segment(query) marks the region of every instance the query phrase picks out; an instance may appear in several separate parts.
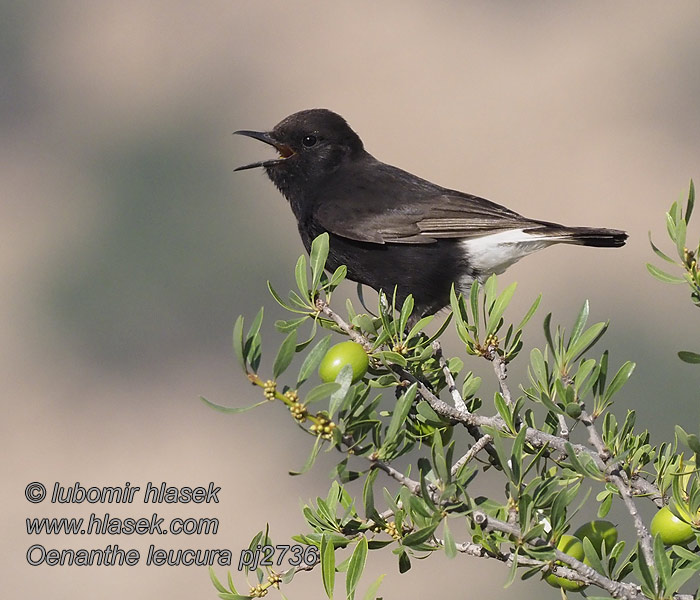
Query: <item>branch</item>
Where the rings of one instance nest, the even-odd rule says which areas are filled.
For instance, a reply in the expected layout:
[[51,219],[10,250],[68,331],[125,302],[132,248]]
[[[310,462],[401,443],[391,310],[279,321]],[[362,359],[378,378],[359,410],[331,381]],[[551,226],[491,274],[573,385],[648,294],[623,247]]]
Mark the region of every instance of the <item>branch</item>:
[[512,406],[512,398],[510,390],[507,384],[507,370],[506,363],[500,355],[495,347],[489,345],[487,357],[491,361],[497,378],[499,382],[501,393],[508,406]]
[[325,300],[318,298],[315,303],[318,310],[324,314],[331,320],[335,322],[340,328],[344,332],[354,341],[362,345],[364,349],[369,353],[372,349],[372,344],[369,340],[356,330],[331,309],[328,303]]
[[[554,553],[557,560],[565,564],[577,573],[577,579],[587,583],[591,583],[603,589],[615,598],[632,600],[640,594],[641,589],[635,585],[614,581],[599,573],[591,567],[558,549],[554,548]],[[517,525],[505,522],[489,517],[483,511],[476,511],[473,515],[474,521],[486,531],[497,531],[511,536],[517,543],[522,543],[522,532]],[[533,538],[526,543],[535,547],[552,546],[549,542],[541,538]]]
[[610,459],[610,451],[605,445],[595,426],[594,420],[587,412],[582,411],[581,420],[587,429],[590,443],[596,450],[600,458],[606,466],[609,479],[619,491],[623,501],[633,521],[645,560],[648,565],[654,565],[653,543],[651,536],[639,514],[630,492],[630,487],[622,477],[622,470],[619,464],[608,466]]

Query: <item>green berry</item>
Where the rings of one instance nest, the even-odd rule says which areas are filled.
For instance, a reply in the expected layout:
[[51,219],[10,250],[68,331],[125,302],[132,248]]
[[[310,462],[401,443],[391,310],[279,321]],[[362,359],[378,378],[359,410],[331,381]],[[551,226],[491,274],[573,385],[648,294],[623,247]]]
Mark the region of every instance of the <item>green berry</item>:
[[346,365],[351,365],[353,374],[352,381],[354,383],[360,380],[366,374],[369,364],[369,358],[363,347],[358,343],[350,341],[346,341],[335,345],[328,350],[319,367],[319,376],[325,382],[334,382],[341,369]]

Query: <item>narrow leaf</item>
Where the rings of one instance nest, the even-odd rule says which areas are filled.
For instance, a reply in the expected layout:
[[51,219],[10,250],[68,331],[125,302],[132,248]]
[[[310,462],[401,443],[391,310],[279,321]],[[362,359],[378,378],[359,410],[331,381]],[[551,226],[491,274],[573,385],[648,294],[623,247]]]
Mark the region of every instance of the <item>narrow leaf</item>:
[[329,246],[329,237],[328,233],[324,233],[314,239],[311,246],[310,257],[310,264],[312,272],[312,289],[316,290],[318,286],[328,254]]
[[329,414],[332,419],[339,407],[345,399],[352,383],[353,372],[352,365],[346,364],[341,369],[336,377],[335,382],[339,385],[339,389],[333,392],[330,397],[329,408]]
[[309,289],[308,285],[307,272],[306,259],[305,255],[301,255],[298,260],[295,267],[295,278],[297,286],[302,296],[306,298],[309,294]]
[[571,344],[567,350],[567,357],[571,360],[576,360],[584,353],[593,346],[604,333],[607,328],[608,324],[604,322],[600,322],[591,326],[591,327],[581,334],[577,341],[573,344]]
[[700,363],[700,355],[694,352],[688,351],[678,351],[678,355],[681,360],[687,363],[698,364]]
[[671,275],[661,270],[652,264],[647,262],[646,267],[650,274],[658,280],[665,283],[677,284],[678,283],[684,283],[685,279],[681,277]]
[[630,361],[626,361],[613,378],[605,392],[603,403],[607,402],[626,382],[634,371],[636,364]]
[[296,329],[289,333],[281,345],[273,364],[273,378],[276,379],[287,369],[293,359],[295,353],[297,336],[297,331]]
[[346,590],[348,598],[353,599],[358,584],[365,567],[368,550],[368,542],[366,537],[362,536],[356,546],[351,556],[346,577]]
[[328,383],[323,383],[313,388],[306,396],[303,403],[306,405],[313,403],[330,396],[333,393],[339,389],[339,384],[335,382],[326,382]]
[[589,303],[586,299],[581,310],[578,315],[573,327],[570,338],[569,347],[576,343],[576,342],[583,331],[589,315]]
[[448,558],[453,559],[457,554],[457,550],[454,538],[448,526],[448,519],[445,517],[443,530],[444,534],[444,544],[445,552]]
[[651,236],[651,231],[649,231],[648,236],[650,244],[654,253],[662,259],[670,263],[675,264],[675,261],[658,248],[654,243]]
[[293,476],[300,475],[306,472],[313,466],[314,462],[320,451],[321,445],[321,437],[317,435],[314,445],[308,458],[306,462],[303,466],[300,471],[289,471],[289,474]]
[[386,574],[382,574],[371,584],[366,593],[363,600],[376,600],[376,594]]
[[518,283],[514,282],[504,290],[496,299],[492,308],[489,313],[489,318],[487,326],[487,335],[495,333],[501,319],[512,298]]
[[321,539],[320,551],[321,557],[322,576],[324,588],[327,596],[332,600],[335,581],[335,549],[333,544],[324,533]]
[[693,180],[691,178],[688,198],[685,217],[685,221],[686,225],[689,223],[691,215],[692,215],[695,201],[695,189]]
[[306,357],[302,364],[297,380],[297,388],[309,378],[316,369],[327,352],[333,335],[329,334],[319,342],[313,348]]
[[267,403],[269,401],[264,400],[253,405],[245,407],[228,407],[216,404],[211,402],[205,398],[200,396],[200,400],[201,400],[208,406],[213,409],[223,413],[236,414],[245,412]]
[[413,383],[408,389],[398,400],[395,406],[393,414],[387,430],[383,446],[390,444],[394,441],[399,431],[405,424],[405,420],[416,396],[417,388],[417,384]]
[[411,533],[405,536],[402,540],[403,545],[408,546],[412,546],[419,545],[431,538],[439,523],[434,523]]
[[239,315],[234,325],[233,334],[233,345],[234,353],[241,367],[246,371],[246,362],[244,354],[243,326],[244,322],[244,316]]

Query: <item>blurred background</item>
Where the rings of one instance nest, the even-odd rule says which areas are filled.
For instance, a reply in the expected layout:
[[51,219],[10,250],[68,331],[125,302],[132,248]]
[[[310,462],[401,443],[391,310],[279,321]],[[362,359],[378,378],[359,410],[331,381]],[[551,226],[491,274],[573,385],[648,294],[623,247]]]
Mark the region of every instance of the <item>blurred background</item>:
[[[293,266],[302,249],[291,210],[260,170],[233,174],[235,166],[272,155],[261,144],[230,134],[236,129],[268,129],[292,111],[325,106],[345,116],[374,156],[444,185],[481,195],[534,218],[628,230],[631,240],[621,251],[559,246],[522,261],[500,279],[519,282],[515,319],[541,290],[543,304],[526,333],[526,351],[511,369],[514,384],[525,380],[527,352],[542,342],[541,321],[547,312],[569,327],[585,298],[591,301],[591,319],[612,321],[600,349],[608,347],[615,368],[629,358],[639,366],[613,409],[621,417],[632,408],[655,442],[671,438],[675,422],[697,431],[700,371],[677,360],[676,351],[700,346],[700,319],[684,288],[662,285],[647,274],[644,263],[653,259],[646,232],[668,249],[663,215],[673,201],[685,197],[690,177],[700,180],[700,6],[697,2],[641,3],[356,1],[352,3],[227,1],[3,2],[0,7],[0,178],[3,187],[1,276],[3,416],[0,427],[3,449],[0,578],[11,598],[215,598],[204,567],[29,567],[24,554],[33,542],[52,548],[99,548],[113,543],[145,553],[150,543],[166,548],[230,548],[235,556],[268,521],[278,544],[304,529],[299,504],[326,493],[333,456],[324,456],[311,473],[292,479],[286,472],[301,467],[311,444],[278,404],[233,417],[206,409],[197,396],[236,407],[261,399],[236,366],[229,341],[235,317],[266,307],[268,361],[278,342],[270,323],[283,316],[267,293],[266,279],[283,291],[293,285]],[[384,571],[383,597],[448,597],[559,597],[558,591],[531,580],[504,591],[505,568],[460,556],[453,563],[438,555],[399,577],[393,554],[377,555],[360,588]],[[218,535],[165,539],[146,536],[27,536],[24,518],[37,516],[150,515],[169,517],[210,516],[222,521]],[[31,482],[94,485],[221,485],[219,505],[30,505],[23,490]],[[319,574],[302,575],[285,591],[290,598],[322,596]],[[490,378],[483,384],[486,398],[496,387]],[[448,352],[461,352],[453,336]],[[354,285],[340,290],[355,299]]]

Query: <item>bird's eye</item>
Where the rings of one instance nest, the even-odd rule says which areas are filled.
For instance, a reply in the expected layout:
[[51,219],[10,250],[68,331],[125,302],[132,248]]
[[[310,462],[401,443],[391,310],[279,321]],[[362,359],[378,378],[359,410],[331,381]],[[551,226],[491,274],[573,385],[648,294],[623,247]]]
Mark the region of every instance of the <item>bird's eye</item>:
[[317,143],[317,140],[316,136],[312,135],[307,135],[303,137],[302,142],[303,146],[309,148],[313,146]]

